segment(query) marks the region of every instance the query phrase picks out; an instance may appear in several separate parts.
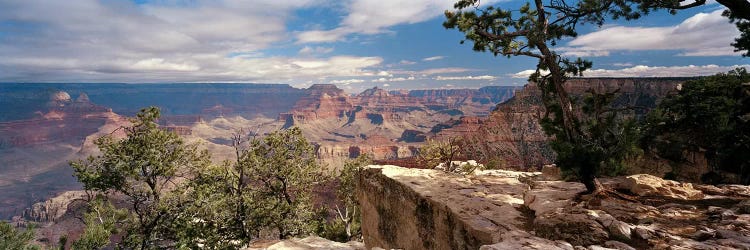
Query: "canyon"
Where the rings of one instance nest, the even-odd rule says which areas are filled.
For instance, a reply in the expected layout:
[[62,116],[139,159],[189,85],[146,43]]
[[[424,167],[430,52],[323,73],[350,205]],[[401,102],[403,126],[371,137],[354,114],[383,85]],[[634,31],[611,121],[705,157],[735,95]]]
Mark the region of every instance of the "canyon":
[[[552,164],[555,157],[553,150],[548,145],[549,137],[545,134],[538,120],[544,116],[545,109],[542,103],[540,89],[533,83],[529,83],[522,90],[516,91],[515,96],[505,102],[499,104],[488,117],[466,117],[441,124],[431,136],[439,138],[460,138],[464,140],[467,151],[473,153],[467,156],[474,159],[481,159],[486,163],[494,160],[499,167],[511,169],[526,170],[538,170],[542,165]],[[691,78],[577,78],[566,81],[566,88],[572,97],[580,101],[587,93],[592,91],[598,93],[617,92],[617,97],[613,102],[616,107],[639,107],[635,115],[640,117],[655,107],[659,100],[665,96],[677,92],[676,88]],[[656,164],[655,161],[647,164]]]
[[25,208],[65,191],[80,189],[67,162],[98,153],[93,141],[104,134],[118,133],[118,128],[129,125],[128,118],[147,106],[159,106],[162,113],[161,126],[210,151],[216,163],[233,158],[232,137],[237,134],[250,138],[292,126],[301,127],[306,138],[317,147],[320,161],[335,169],[347,159],[366,153],[377,159],[393,159],[413,156],[422,142],[401,139],[408,130],[421,134],[429,132],[436,124],[463,116],[486,116],[496,104],[511,97],[517,87],[488,87],[476,89],[391,91],[375,88],[356,94],[348,94],[334,85],[320,84],[301,89],[281,84],[0,84],[0,161],[0,219],[22,214]]

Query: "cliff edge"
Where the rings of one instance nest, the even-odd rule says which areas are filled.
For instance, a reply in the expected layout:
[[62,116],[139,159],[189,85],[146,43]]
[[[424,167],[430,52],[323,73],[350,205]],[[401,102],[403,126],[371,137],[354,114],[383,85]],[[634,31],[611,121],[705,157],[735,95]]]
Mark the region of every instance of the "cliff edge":
[[358,197],[361,205],[363,239],[367,248],[408,249],[750,249],[750,187],[737,185],[713,186],[674,182],[645,174],[603,179],[606,187],[622,192],[627,198],[578,195],[586,189],[579,182],[549,181],[550,177],[538,172],[519,172],[499,170],[478,171],[470,175],[455,175],[438,170],[402,168],[395,166],[367,166],[360,175]]

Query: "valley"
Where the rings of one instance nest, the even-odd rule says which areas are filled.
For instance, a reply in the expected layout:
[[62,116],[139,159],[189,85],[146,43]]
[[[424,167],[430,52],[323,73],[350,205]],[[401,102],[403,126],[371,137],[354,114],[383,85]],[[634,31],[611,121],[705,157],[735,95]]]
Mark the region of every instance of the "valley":
[[332,169],[338,168],[347,159],[366,153],[379,160],[413,157],[424,140],[416,140],[409,134],[417,134],[419,138],[426,138],[435,125],[465,116],[484,117],[499,103],[512,97],[516,87],[487,87],[479,89],[449,89],[394,91],[375,88],[356,94],[347,93],[333,85],[322,84],[300,89],[278,84],[48,84],[2,84],[0,88],[0,103],[4,106],[0,122],[0,187],[0,219],[20,214],[33,203],[45,200],[64,191],[80,188],[67,162],[98,153],[93,141],[104,134],[121,133],[118,128],[129,124],[128,118],[144,107],[153,105],[161,108],[163,116],[160,125],[179,134],[188,141],[208,150],[216,163],[233,158],[232,137],[237,134],[247,138],[294,126],[301,127],[305,137],[317,147],[318,159]]

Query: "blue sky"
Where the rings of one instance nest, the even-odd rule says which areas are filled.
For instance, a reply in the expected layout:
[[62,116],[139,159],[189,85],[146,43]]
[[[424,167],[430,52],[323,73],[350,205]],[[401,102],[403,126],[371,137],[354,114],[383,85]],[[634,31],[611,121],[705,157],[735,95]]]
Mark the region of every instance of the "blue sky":
[[[125,0],[78,0],[74,1],[38,0],[0,0],[0,82],[235,82],[286,83],[300,88],[317,83],[332,83],[353,93],[375,86],[391,89],[449,88],[478,87],[496,85],[522,85],[535,63],[533,59],[494,57],[487,53],[472,52],[470,44],[458,44],[463,36],[460,32],[442,28],[443,11],[452,7],[452,0],[282,0],[270,1],[226,0],[222,1],[184,0],[129,1]],[[713,3],[673,15],[657,13],[636,21],[611,21],[601,27],[582,26],[579,37],[563,41],[555,49],[570,57],[580,56],[594,61],[594,68],[587,76],[633,77],[644,76],[687,76],[713,74],[739,66],[747,67],[749,60],[732,51],[730,44],[739,33],[721,14],[721,5]],[[515,8],[526,1],[483,0],[483,4]]]

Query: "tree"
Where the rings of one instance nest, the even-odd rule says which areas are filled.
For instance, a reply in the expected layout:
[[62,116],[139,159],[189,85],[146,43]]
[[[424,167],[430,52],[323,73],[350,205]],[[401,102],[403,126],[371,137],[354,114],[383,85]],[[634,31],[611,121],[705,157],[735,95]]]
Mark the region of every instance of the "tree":
[[34,238],[34,233],[33,228],[28,228],[23,231],[18,231],[9,223],[4,221],[0,221],[0,249],[15,250],[26,250],[39,249],[41,248],[30,243]]
[[83,233],[78,240],[72,244],[72,249],[100,249],[110,244],[110,236],[119,232],[119,228],[126,222],[128,211],[125,209],[117,209],[107,200],[100,196],[93,200],[89,204],[89,211],[84,216],[84,222],[86,226]]
[[[242,148],[245,143],[239,134],[235,138],[236,161],[209,168],[197,174],[191,183],[195,205],[188,209],[189,217],[184,217],[180,223],[196,238],[201,239],[201,245],[218,248],[235,248],[266,235],[271,235],[275,238],[280,239],[312,233],[316,225],[316,215],[312,201],[312,188],[324,178],[323,170],[318,164],[313,146],[304,138],[299,128],[291,128],[287,130],[273,132],[262,138],[255,138],[248,142],[247,148]],[[185,246],[194,247],[196,243],[185,242]]]
[[591,193],[602,189],[596,178],[602,169],[614,172],[623,167],[626,159],[636,157],[641,153],[636,146],[639,131],[633,120],[637,107],[618,107],[612,103],[618,90],[607,93],[597,93],[592,90],[585,94],[583,104],[566,92],[565,83],[569,77],[580,76],[592,66],[591,62],[580,58],[573,60],[564,57],[554,51],[554,46],[563,39],[577,36],[576,27],[584,24],[603,25],[608,18],[629,20],[638,18],[655,10],[666,9],[673,11],[695,6],[682,5],[682,0],[647,1],[625,0],[584,0],[571,3],[556,0],[548,1],[537,0],[525,4],[517,10],[497,8],[493,6],[482,8],[477,7],[479,0],[460,0],[454,6],[458,11],[446,11],[444,27],[457,29],[465,34],[466,39],[474,42],[474,51],[486,51],[507,57],[523,56],[538,59],[537,69],[528,80],[537,83],[542,92],[541,99],[546,111],[540,122],[547,134],[553,137],[551,145],[556,152],[558,164],[565,170],[573,171]]
[[729,72],[702,78],[684,83],[677,94],[666,98],[658,105],[657,109],[650,113],[645,122],[645,136],[643,142],[646,149],[665,159],[678,163],[683,163],[687,161],[684,157],[684,152],[688,151],[697,152],[704,151],[709,164],[713,170],[733,173],[739,175],[741,183],[750,184],[750,124],[750,75],[744,67]]
[[359,212],[359,205],[357,197],[357,184],[359,172],[366,166],[372,164],[372,160],[370,156],[366,154],[363,154],[354,159],[346,161],[339,175],[339,187],[336,193],[337,197],[343,204],[343,210],[337,206],[336,211],[339,220],[343,223],[346,234],[346,241],[349,241],[361,234],[360,221],[361,216]]
[[[426,143],[419,149],[419,159],[422,165],[425,165],[432,168],[441,164],[448,166],[450,166],[452,161],[457,159],[461,154],[460,144],[461,140],[457,138],[449,138],[445,140],[428,139]],[[454,171],[451,169],[445,169],[448,171]]]
[[176,134],[158,127],[157,120],[160,116],[159,108],[150,107],[141,110],[132,121],[133,125],[129,127],[124,127],[126,138],[118,140],[109,134],[94,141],[102,153],[97,156],[90,156],[86,159],[71,162],[76,177],[84,186],[84,190],[104,193],[123,197],[128,205],[129,213],[125,228],[126,234],[121,244],[127,248],[141,248],[139,249],[166,247],[173,242],[175,234],[170,226],[172,219],[180,214],[181,208],[185,206],[183,190],[185,173],[192,169],[204,168],[211,163],[207,152],[198,150],[196,145],[188,145]]

